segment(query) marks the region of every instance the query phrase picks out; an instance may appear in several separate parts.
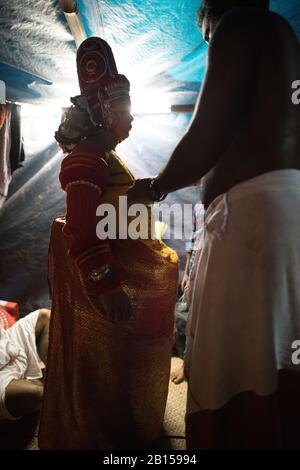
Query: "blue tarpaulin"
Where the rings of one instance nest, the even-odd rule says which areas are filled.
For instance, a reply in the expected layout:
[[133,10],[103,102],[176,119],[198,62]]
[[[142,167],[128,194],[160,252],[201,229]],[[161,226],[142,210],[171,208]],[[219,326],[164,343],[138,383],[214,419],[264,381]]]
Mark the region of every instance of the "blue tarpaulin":
[[[166,93],[170,93],[171,104],[194,102],[204,74],[207,47],[197,26],[196,15],[200,4],[198,0],[78,0],[78,6],[87,35],[100,35],[110,43],[115,53],[120,71],[128,76],[134,87],[141,91],[154,86]],[[23,101],[48,99],[65,100],[66,94],[78,91],[75,68],[75,45],[57,0],[0,0],[0,36],[1,40],[0,61],[0,78],[8,84],[8,99]],[[300,7],[299,0],[271,0],[271,9],[279,13],[289,20],[300,38]]]

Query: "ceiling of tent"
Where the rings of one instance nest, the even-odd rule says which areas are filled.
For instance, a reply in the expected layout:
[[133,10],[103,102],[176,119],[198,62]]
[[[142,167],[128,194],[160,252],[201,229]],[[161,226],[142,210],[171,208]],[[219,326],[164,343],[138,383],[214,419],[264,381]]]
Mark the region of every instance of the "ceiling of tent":
[[1,42],[0,59],[0,79],[4,80],[7,86],[7,98],[12,101],[26,102],[60,98],[64,92],[74,83],[75,66],[74,61],[76,50],[75,44],[63,14],[58,6],[58,1],[48,0],[0,0],[0,38]]
[[[197,27],[196,14],[201,0],[78,0],[78,6],[87,35],[100,35],[109,42],[114,51],[120,73],[126,74],[132,83],[133,98],[137,103],[143,101],[149,105],[182,104],[193,104],[204,73],[207,48]],[[57,0],[0,0],[0,36],[1,40],[0,61],[0,78],[7,83],[7,98],[13,101],[26,102],[41,102],[50,99],[66,103],[67,96],[78,93],[75,64],[75,44]],[[300,0],[272,0],[271,8],[286,17],[292,24],[300,39]]]

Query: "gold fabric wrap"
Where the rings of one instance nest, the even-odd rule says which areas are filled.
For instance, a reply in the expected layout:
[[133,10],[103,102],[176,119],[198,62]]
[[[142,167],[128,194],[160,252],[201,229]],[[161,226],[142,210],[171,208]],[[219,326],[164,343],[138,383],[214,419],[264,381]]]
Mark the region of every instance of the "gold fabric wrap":
[[1,130],[5,122],[7,115],[7,104],[1,104],[0,102],[0,130]]
[[[47,370],[39,436],[40,449],[103,449],[146,448],[159,434],[162,426],[168,390],[173,331],[174,308],[178,278],[178,262],[176,253],[159,240],[110,240],[116,265],[123,273],[123,287],[130,297],[134,316],[127,322],[112,323],[107,321],[100,311],[96,309],[84,292],[77,268],[67,253],[68,247],[67,240],[62,231],[65,222],[63,216],[53,222],[49,251],[49,274],[53,295]],[[121,162],[113,156],[108,164],[112,167],[109,187],[100,202],[116,201],[116,193],[125,194],[132,181],[132,176]]]

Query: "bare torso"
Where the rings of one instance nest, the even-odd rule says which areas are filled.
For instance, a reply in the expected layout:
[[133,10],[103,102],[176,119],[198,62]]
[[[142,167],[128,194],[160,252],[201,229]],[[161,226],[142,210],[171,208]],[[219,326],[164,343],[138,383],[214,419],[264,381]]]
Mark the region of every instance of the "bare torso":
[[293,82],[300,79],[300,48],[298,40],[291,28],[285,20],[277,15],[269,13],[267,21],[264,42],[261,46],[261,53],[256,67],[253,71],[253,81],[244,108],[245,112],[240,117],[240,127],[230,146],[220,159],[215,167],[205,176],[203,189],[204,201],[206,208],[218,194],[224,193],[237,184],[252,178],[260,174],[280,169],[293,168],[300,169],[300,106],[292,103],[292,94],[296,91],[292,89]]

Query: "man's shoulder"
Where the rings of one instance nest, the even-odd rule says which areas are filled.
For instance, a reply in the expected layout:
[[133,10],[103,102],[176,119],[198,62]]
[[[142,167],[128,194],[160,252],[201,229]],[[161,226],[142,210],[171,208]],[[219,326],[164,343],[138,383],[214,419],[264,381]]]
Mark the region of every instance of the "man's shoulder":
[[257,8],[249,7],[236,7],[224,14],[217,25],[212,41],[212,45],[218,44],[221,46],[227,44],[227,45],[235,43],[238,46],[243,47],[243,43],[247,43],[249,46],[254,47],[266,40],[266,35],[270,34],[276,30],[291,28],[287,20],[286,20],[281,16],[274,12]]
[[259,8],[247,7],[237,7],[230,10],[222,16],[216,28],[216,32],[232,30],[234,32],[242,31],[251,32],[254,34],[263,29],[264,30],[270,26],[275,27],[273,26],[284,27],[282,26],[290,27],[288,21],[278,14],[272,11]]

